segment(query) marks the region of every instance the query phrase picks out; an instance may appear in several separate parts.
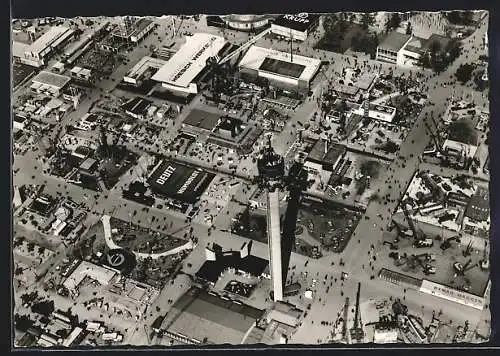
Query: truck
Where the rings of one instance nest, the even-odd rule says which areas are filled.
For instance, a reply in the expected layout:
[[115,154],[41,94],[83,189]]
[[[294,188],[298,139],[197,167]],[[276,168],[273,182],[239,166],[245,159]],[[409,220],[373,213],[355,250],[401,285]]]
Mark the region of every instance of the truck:
[[419,248],[425,248],[432,247],[433,245],[433,240],[429,238],[425,238],[427,239],[419,240],[415,241],[413,245],[414,247]]

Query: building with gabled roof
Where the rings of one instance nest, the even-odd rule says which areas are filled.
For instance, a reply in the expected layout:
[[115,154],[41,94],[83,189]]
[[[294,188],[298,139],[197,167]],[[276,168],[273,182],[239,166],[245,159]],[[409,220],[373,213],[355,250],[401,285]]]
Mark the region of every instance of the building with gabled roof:
[[224,48],[227,42],[223,37],[205,33],[196,33],[191,36],[186,36],[186,42],[152,77],[153,80],[161,83],[164,88],[176,92],[195,94],[198,93],[197,79],[207,66],[207,60],[211,57],[216,57],[220,51]]
[[429,38],[423,38],[413,35],[409,35],[395,31],[393,31],[387,35],[377,48],[376,59],[379,60],[396,64],[400,66],[416,66],[422,55],[429,51],[430,48],[434,42],[439,43],[440,48],[445,48],[451,39],[444,36],[436,34],[432,34]]
[[225,343],[240,344],[244,342],[247,336],[263,316],[265,311],[239,302],[213,295],[204,290],[197,287],[193,287],[176,301],[163,321],[161,328],[165,336],[173,339],[183,344],[197,345],[202,344],[221,344]]
[[25,44],[14,40],[12,45],[14,58],[18,58],[20,62],[32,66],[39,68],[46,64],[49,57],[56,49],[65,45],[74,35],[74,30],[68,27],[62,26],[53,26],[45,33],[31,44]]

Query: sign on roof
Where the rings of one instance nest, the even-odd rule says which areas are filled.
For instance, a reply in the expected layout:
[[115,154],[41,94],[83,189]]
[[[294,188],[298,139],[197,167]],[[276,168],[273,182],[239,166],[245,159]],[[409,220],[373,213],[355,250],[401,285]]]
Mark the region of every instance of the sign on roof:
[[286,14],[278,18],[274,23],[276,25],[285,27],[293,29],[299,31],[305,31],[315,24],[319,18],[319,14],[311,14],[304,12],[303,13],[293,14]]
[[283,16],[284,18],[284,19],[296,22],[307,23],[309,23],[310,22],[308,13],[300,13],[296,15],[287,14]]

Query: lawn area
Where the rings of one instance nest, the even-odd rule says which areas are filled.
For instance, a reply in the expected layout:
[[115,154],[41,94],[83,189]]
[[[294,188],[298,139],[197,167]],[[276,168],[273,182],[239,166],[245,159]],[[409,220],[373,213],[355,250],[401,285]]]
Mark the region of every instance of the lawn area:
[[13,81],[12,83],[14,89],[28,77],[33,75],[36,71],[37,70],[33,67],[23,64],[14,62],[12,67],[13,73]]
[[299,212],[298,221],[299,225],[304,226],[312,237],[327,251],[342,252],[349,241],[352,233],[356,227],[362,214],[342,207],[331,204],[326,207],[313,203],[309,206],[304,206]]

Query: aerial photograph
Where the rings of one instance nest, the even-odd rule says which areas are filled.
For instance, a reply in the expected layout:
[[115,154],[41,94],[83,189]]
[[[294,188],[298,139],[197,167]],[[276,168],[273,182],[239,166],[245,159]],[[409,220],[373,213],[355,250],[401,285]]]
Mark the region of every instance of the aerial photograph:
[[255,345],[438,344],[481,344],[490,340],[490,221],[488,32],[489,12],[484,10],[262,14],[194,14],[182,15],[13,18],[11,22],[12,186],[12,349],[56,349],[230,345]]

